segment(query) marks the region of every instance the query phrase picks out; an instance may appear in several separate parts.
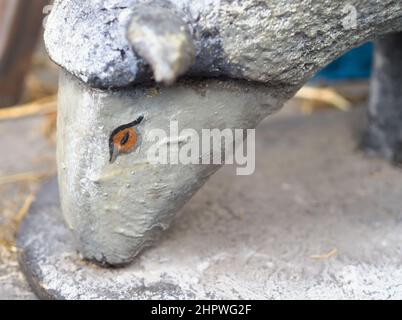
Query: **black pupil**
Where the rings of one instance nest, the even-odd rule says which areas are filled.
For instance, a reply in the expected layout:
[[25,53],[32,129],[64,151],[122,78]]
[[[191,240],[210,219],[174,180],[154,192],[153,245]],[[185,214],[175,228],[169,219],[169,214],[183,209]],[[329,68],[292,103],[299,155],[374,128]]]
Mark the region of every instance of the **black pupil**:
[[120,145],[122,145],[126,144],[129,138],[129,132],[127,132],[121,140],[120,143]]

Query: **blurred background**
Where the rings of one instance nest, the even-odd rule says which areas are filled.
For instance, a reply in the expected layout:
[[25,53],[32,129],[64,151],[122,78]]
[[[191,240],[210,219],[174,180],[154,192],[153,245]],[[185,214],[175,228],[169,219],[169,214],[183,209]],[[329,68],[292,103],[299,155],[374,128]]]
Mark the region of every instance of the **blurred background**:
[[[14,288],[16,279],[23,276],[18,271],[15,255],[15,235],[19,224],[29,209],[39,185],[45,179],[55,174],[55,141],[57,102],[56,103],[58,69],[48,58],[42,39],[43,31],[43,20],[50,9],[48,0],[0,0],[0,286]],[[276,117],[309,117],[312,113],[334,110],[338,112],[346,112],[359,105],[365,105],[368,97],[368,91],[373,52],[373,44],[367,43],[361,47],[349,52],[332,63],[316,75],[285,107]],[[16,291],[6,293],[4,288],[0,295],[12,295]]]

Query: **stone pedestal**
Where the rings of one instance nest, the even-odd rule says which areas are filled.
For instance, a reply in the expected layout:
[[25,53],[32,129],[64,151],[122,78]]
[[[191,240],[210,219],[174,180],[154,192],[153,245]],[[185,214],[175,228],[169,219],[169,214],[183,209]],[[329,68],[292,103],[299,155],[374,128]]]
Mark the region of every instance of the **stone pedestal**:
[[271,299],[374,299],[402,299],[401,245],[402,241],[401,198],[401,172],[383,161],[367,158],[355,149],[362,125],[364,109],[347,113],[326,113],[304,118],[278,116],[263,122],[257,130],[257,158],[255,175],[245,177],[235,176],[233,167],[224,168],[211,178],[208,182],[184,208],[157,245],[145,251],[131,264],[125,268],[105,269],[84,261],[78,255],[71,236],[62,219],[55,180],[49,182],[43,188],[21,228],[18,239],[21,266],[35,291],[42,298],[88,299],[180,299],[184,298]]

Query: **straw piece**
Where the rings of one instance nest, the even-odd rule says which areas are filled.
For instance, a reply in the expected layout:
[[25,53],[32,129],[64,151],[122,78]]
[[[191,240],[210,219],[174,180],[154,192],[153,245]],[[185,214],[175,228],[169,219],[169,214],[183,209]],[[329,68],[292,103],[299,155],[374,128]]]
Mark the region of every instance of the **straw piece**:
[[0,120],[5,120],[31,116],[39,114],[44,114],[48,113],[55,112],[57,107],[57,95],[53,95],[35,101],[30,103],[0,109]]
[[32,193],[26,197],[26,198],[23,204],[23,205],[14,218],[14,221],[18,224],[24,219],[30,208],[35,198],[34,194]]
[[36,172],[27,172],[25,173],[21,173],[13,175],[5,176],[0,176],[0,185],[4,185],[5,184],[18,182],[31,181],[36,181],[44,179],[52,175],[54,173],[44,172],[40,173]]
[[334,106],[334,107],[343,111],[347,111],[352,106],[351,102],[346,99],[332,88],[325,88],[307,87],[303,87],[296,93],[295,98],[300,99],[318,101]]
[[327,253],[320,255],[313,255],[310,257],[311,259],[324,260],[329,258],[333,256],[337,253],[337,248],[334,247],[332,250]]

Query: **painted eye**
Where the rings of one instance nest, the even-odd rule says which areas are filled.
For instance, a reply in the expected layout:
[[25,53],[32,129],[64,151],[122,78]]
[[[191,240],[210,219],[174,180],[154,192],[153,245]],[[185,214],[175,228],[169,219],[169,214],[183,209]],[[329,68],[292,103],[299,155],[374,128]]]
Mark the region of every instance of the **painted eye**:
[[128,141],[130,136],[129,132],[126,132],[122,139],[121,138],[120,145],[125,145]]
[[110,163],[113,163],[120,154],[128,153],[133,151],[137,147],[139,134],[134,127],[141,123],[144,117],[140,116],[139,118],[132,122],[118,127],[114,130],[110,136],[109,143]]
[[130,128],[122,130],[113,137],[113,147],[119,151],[119,153],[127,153],[133,151],[136,146],[138,138],[138,132],[133,128]]

